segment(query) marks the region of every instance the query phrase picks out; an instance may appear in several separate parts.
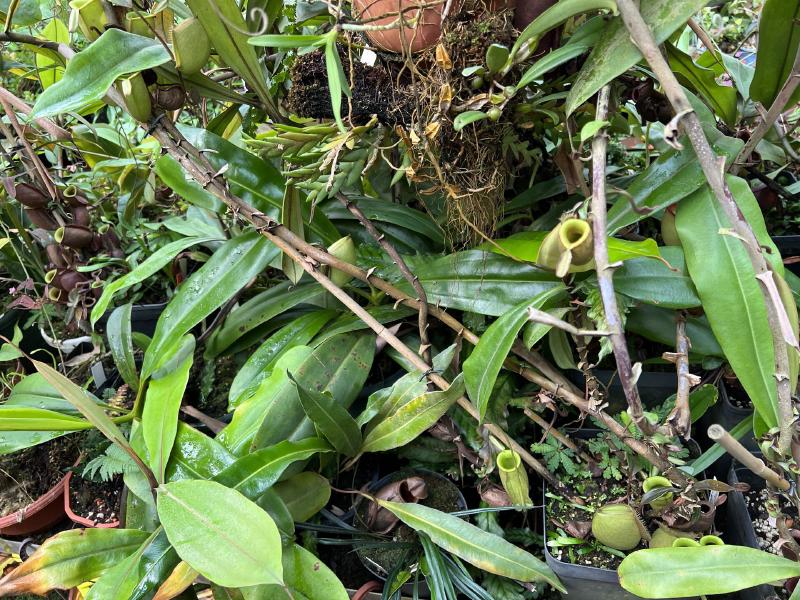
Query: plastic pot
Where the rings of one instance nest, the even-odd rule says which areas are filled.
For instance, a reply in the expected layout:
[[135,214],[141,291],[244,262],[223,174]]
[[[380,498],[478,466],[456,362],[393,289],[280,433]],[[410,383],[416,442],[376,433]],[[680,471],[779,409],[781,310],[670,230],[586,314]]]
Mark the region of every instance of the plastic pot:
[[4,535],[25,536],[48,530],[66,517],[64,495],[66,487],[65,482],[68,476],[65,476],[47,492],[25,507],[15,512],[0,518],[0,534]]
[[[131,330],[152,337],[155,331],[157,321],[167,305],[166,301],[165,303],[160,303],[133,305],[131,313]],[[107,322],[109,313],[107,313],[98,320],[98,325],[104,328]]]
[[[732,404],[724,380],[720,380],[718,384],[719,396],[717,401],[700,420],[697,428],[698,436],[707,441],[706,432],[709,426],[716,423],[722,426],[729,431],[744,419],[753,415],[753,408],[741,408]],[[726,478],[731,465],[731,456],[725,452],[709,469],[711,474],[721,479]],[[759,450],[752,430],[738,439],[748,450],[755,451]],[[712,445],[709,440],[705,447]]]
[[[731,491],[728,495],[725,505],[727,518],[726,527],[727,538],[726,543],[760,549],[750,514],[747,508],[743,494],[738,491]],[[749,484],[753,490],[762,490],[765,486],[764,480],[758,477],[735,461],[731,464],[728,476],[728,482],[731,486],[741,482]],[[739,600],[764,600],[775,596],[775,588],[769,585],[764,584],[759,586],[738,591]]]
[[64,510],[66,515],[73,523],[90,528],[117,528],[120,524],[119,518],[113,521],[106,523],[98,523],[90,519],[77,515],[73,510],[71,504],[71,499],[70,488],[74,474],[70,471],[66,476],[63,481]]
[[[800,256],[800,235],[786,235],[782,236],[776,236],[772,238],[783,258],[787,258],[793,256]],[[786,269],[790,271],[796,275],[800,276],[800,262],[786,265]]]

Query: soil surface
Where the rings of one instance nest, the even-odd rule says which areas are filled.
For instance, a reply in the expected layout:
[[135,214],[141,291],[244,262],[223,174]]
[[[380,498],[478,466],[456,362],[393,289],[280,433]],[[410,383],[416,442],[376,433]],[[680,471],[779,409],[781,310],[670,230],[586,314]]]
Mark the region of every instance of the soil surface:
[[66,472],[77,460],[80,452],[77,436],[69,435],[5,456],[0,456],[0,516],[6,516],[29,505],[59,482],[64,476]]
[[118,520],[123,484],[121,476],[117,476],[106,482],[97,482],[84,479],[78,473],[74,473],[70,485],[70,505],[72,510],[76,515],[93,521],[95,525],[111,523]]
[[[760,490],[752,489],[743,493],[746,506],[754,526],[755,534],[761,550],[781,556],[777,543],[780,539],[780,535],[777,529],[774,518],[770,516],[766,506],[769,496],[767,490]],[[783,513],[797,522],[797,510],[790,506],[782,505],[781,509]],[[791,595],[789,591],[782,587],[775,587],[776,598],[787,599]]]

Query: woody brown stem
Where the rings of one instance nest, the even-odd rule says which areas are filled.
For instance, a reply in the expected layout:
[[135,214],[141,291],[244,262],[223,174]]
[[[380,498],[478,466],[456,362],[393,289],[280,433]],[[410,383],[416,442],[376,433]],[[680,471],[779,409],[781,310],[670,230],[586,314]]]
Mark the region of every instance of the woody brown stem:
[[419,302],[418,321],[420,340],[419,353],[427,363],[431,364],[431,346],[428,336],[428,304],[427,295],[417,276],[413,274],[402,257],[396,249],[366,216],[353,200],[341,193],[337,193],[337,198],[357,219],[370,235],[386,252],[415,291]]
[[[641,399],[636,385],[613,283],[613,266],[609,265],[607,236],[606,160],[608,137],[602,128],[594,138],[592,144],[592,182],[591,217],[593,232],[594,256],[598,282],[606,320],[610,330],[609,338],[611,343],[621,384],[628,404],[628,411],[635,424],[647,435],[651,435],[654,429],[644,416]],[[607,117],[610,97],[610,86],[604,86],[598,94],[596,113],[596,121],[605,121]]]

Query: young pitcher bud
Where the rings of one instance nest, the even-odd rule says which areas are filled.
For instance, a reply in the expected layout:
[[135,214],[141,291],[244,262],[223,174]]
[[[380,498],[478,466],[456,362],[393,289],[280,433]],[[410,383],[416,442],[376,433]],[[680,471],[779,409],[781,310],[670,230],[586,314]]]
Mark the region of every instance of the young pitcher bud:
[[[347,236],[336,241],[328,248],[328,252],[335,257],[340,259],[345,262],[354,263],[356,259],[356,253],[355,246],[351,237]],[[330,270],[329,277],[333,283],[340,287],[351,281],[352,277],[344,272],[334,268]]]
[[675,221],[675,210],[677,207],[673,205],[669,207],[665,210],[661,220],[661,234],[665,245],[670,246],[681,246],[680,238],[678,236]]
[[592,534],[600,543],[615,549],[623,551],[628,551],[638,546],[642,538],[641,525],[639,519],[632,508],[625,504],[607,504],[597,510],[592,520]]
[[542,242],[537,255],[536,264],[555,271],[558,277],[563,277],[569,272],[582,272],[590,269],[594,266],[593,245],[593,236],[591,226],[586,220],[570,218],[561,223],[548,233]]
[[183,21],[173,29],[173,52],[175,56],[176,68],[183,74],[189,75],[199,72],[209,59],[211,47],[210,41],[200,21],[195,16]]
[[529,494],[529,485],[528,476],[519,454],[513,450],[505,449],[498,454],[496,461],[502,484],[510,499],[513,505],[518,506],[529,506],[533,504]]
[[150,94],[148,89],[141,74],[137,73],[120,81],[120,91],[123,95],[128,112],[136,120],[142,122],[148,122],[152,111],[152,104]]

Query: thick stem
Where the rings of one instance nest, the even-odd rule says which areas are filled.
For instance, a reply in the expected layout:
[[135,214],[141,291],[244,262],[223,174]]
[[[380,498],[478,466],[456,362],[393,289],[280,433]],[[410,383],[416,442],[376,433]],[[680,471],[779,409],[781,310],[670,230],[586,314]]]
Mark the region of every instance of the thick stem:
[[713,424],[708,429],[708,438],[716,442],[721,446],[734,458],[756,475],[764,479],[771,485],[781,490],[786,491],[791,487],[789,482],[773,471],[760,459],[752,454],[737,440],[730,435],[721,425]]
[[[593,232],[594,255],[599,289],[602,299],[606,321],[610,330],[609,338],[612,346],[620,380],[628,405],[628,411],[635,424],[647,435],[653,434],[653,427],[644,417],[642,404],[634,376],[613,283],[613,266],[609,265],[607,236],[606,159],[608,138],[604,130],[600,130],[592,141],[592,182],[591,217]],[[603,121],[607,119],[610,94],[610,86],[604,86],[598,94],[596,120]]]
[[400,254],[396,249],[365,215],[355,202],[340,192],[337,197],[340,201],[358,220],[371,236],[384,250],[398,268],[403,276],[409,283],[415,291],[419,302],[418,321],[420,340],[420,346],[419,353],[427,363],[431,365],[431,346],[428,336],[428,304],[427,295],[418,277],[413,274]]
[[[684,114],[680,122],[694,149],[696,156],[711,190],[738,238],[742,241],[753,266],[756,276],[771,272],[760,246],[750,226],[739,209],[724,179],[722,162],[714,153],[704,133],[699,119],[693,110],[683,89],[661,53],[651,31],[643,20],[634,0],[618,0],[617,4],[621,17],[633,40],[659,80],[676,114]],[[774,346],[775,362],[775,376],[777,385],[779,429],[779,449],[784,454],[788,453],[792,436],[791,425],[793,418],[793,411],[789,378],[788,348],[783,336],[780,314],[783,313],[785,322],[785,308],[780,302],[776,303],[765,286],[761,285]]]
[[676,351],[674,357],[678,379],[675,406],[666,421],[672,426],[677,434],[687,439],[691,432],[691,412],[689,400],[689,395],[692,384],[692,378],[689,368],[689,352],[691,345],[685,331],[686,325],[685,317],[681,314],[677,317],[676,330]]

